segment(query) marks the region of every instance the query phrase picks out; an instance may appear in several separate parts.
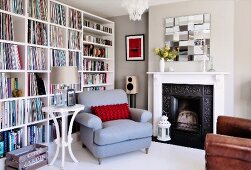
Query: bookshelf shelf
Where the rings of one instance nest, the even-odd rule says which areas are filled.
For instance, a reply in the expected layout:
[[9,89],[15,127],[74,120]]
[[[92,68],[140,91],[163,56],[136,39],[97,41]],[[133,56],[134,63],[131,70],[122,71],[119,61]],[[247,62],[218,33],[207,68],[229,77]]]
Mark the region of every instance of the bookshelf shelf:
[[[8,36],[1,32],[4,28],[0,28],[0,56],[3,50],[7,50],[2,47],[7,44],[18,49],[18,55],[20,62],[20,67],[14,67],[12,62],[10,62],[12,67],[6,66],[0,68],[0,84],[6,83],[5,89],[1,85],[0,92],[0,117],[4,116],[6,123],[15,116],[15,126],[10,127],[3,123],[3,119],[0,119],[0,146],[1,144],[3,135],[7,135],[18,134],[22,139],[22,146],[26,146],[32,144],[32,136],[29,134],[41,135],[32,130],[43,130],[43,135],[45,135],[45,140],[42,144],[48,144],[52,141],[54,125],[51,118],[47,112],[41,112],[41,108],[45,106],[50,106],[53,102],[54,95],[53,93],[55,86],[51,85],[50,80],[50,72],[52,66],[78,66],[80,84],[72,86],[75,90],[77,95],[86,90],[105,90],[114,88],[114,57],[114,45],[103,45],[111,41],[107,44],[114,44],[114,22],[78,9],[54,0],[22,0],[23,7],[22,15],[12,12],[3,10],[1,5],[0,14],[9,19],[9,24],[7,32]],[[105,64],[107,71],[84,71],[84,62],[86,59],[95,62]],[[111,33],[101,30],[99,30],[84,26],[83,21],[86,20],[91,21],[111,29]],[[85,45],[94,45],[95,53],[95,57],[84,55],[84,49]],[[104,44],[89,42],[83,40],[83,35],[91,35],[101,39],[94,42],[100,42]],[[86,85],[86,78],[98,77],[98,81],[94,84]],[[39,87],[35,85],[38,81],[43,82],[45,92],[38,92]],[[20,97],[11,97],[14,90],[21,90]],[[3,111],[7,106],[16,112],[13,116],[11,110]],[[53,36],[51,30],[56,28],[61,31],[55,31]],[[42,6],[37,7],[35,3],[42,3]],[[56,116],[59,122],[62,116]],[[43,116],[38,118],[36,114],[40,114]],[[7,61],[0,59],[0,63]],[[0,157],[5,157],[0,152]],[[14,86],[8,82],[14,82]],[[11,150],[17,148],[7,148]],[[6,149],[4,152],[10,151]],[[6,89],[9,89],[7,94]],[[72,115],[72,112],[67,115]],[[41,144],[41,141],[36,142]],[[35,113],[36,119],[34,118]]]
[[91,44],[97,46],[109,48],[113,48],[113,46],[106,45],[92,42],[87,41],[83,41],[84,44]]
[[98,35],[107,36],[112,36],[112,34],[110,33],[95,29],[85,26],[83,26],[83,30],[84,32]]

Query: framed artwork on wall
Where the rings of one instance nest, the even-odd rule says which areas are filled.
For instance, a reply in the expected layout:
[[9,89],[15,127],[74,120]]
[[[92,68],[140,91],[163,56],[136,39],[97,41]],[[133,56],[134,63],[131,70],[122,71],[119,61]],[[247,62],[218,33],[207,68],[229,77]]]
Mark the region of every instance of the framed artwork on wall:
[[128,35],[125,37],[126,49],[126,61],[144,61],[144,34],[139,34],[137,35]]

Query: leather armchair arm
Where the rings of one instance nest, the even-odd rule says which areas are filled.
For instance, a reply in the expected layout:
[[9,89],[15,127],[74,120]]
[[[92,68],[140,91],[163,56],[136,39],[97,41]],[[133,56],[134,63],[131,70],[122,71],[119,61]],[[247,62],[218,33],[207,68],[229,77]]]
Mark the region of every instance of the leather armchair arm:
[[251,120],[247,120],[247,119],[233,117],[225,116],[219,116],[217,120],[217,134],[219,134],[231,136],[247,138],[251,138]]
[[82,125],[95,130],[102,129],[102,123],[101,119],[97,116],[90,113],[84,113],[82,112],[78,114],[77,115],[75,119],[76,121]]
[[131,114],[131,119],[138,122],[142,122],[144,123],[150,121],[152,117],[152,113],[148,111],[142,109],[130,108],[129,109],[129,110]]
[[[239,160],[244,162],[249,166],[251,166],[251,139],[248,139],[236,137],[227,136],[223,135],[211,134],[207,134],[205,142],[205,145],[206,157],[213,157],[216,159],[223,159],[235,160],[233,159]],[[214,163],[216,162],[211,162]]]

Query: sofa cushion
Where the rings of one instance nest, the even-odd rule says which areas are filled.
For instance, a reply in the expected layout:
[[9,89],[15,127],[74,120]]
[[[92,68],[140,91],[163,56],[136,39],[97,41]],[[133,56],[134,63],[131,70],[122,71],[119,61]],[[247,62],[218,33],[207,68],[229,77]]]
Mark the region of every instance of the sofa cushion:
[[128,119],[130,115],[129,112],[128,104],[126,103],[122,104],[107,105],[99,106],[93,106],[91,107],[92,113],[96,115],[104,122],[112,120],[123,119]]
[[95,130],[94,141],[97,145],[104,145],[116,143],[125,141],[130,140],[143,138],[152,136],[152,125],[149,123],[145,123],[137,122],[127,119],[121,119],[117,120],[109,121],[103,123],[103,129],[100,129],[96,131]]

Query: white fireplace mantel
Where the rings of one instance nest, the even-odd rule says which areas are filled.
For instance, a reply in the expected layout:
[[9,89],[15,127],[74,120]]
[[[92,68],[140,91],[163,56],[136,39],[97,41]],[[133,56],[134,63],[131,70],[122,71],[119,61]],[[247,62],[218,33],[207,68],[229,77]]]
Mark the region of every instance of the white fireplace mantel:
[[216,131],[216,121],[219,114],[223,115],[224,114],[225,102],[224,96],[225,86],[225,76],[229,74],[228,72],[148,72],[146,73],[150,76],[154,76],[152,77],[153,83],[153,101],[152,99],[153,105],[153,136],[157,136],[157,125],[162,115],[162,84],[164,83],[175,84],[190,84],[209,85],[213,85],[214,89],[213,100],[214,100],[213,105],[213,128],[214,134]]

